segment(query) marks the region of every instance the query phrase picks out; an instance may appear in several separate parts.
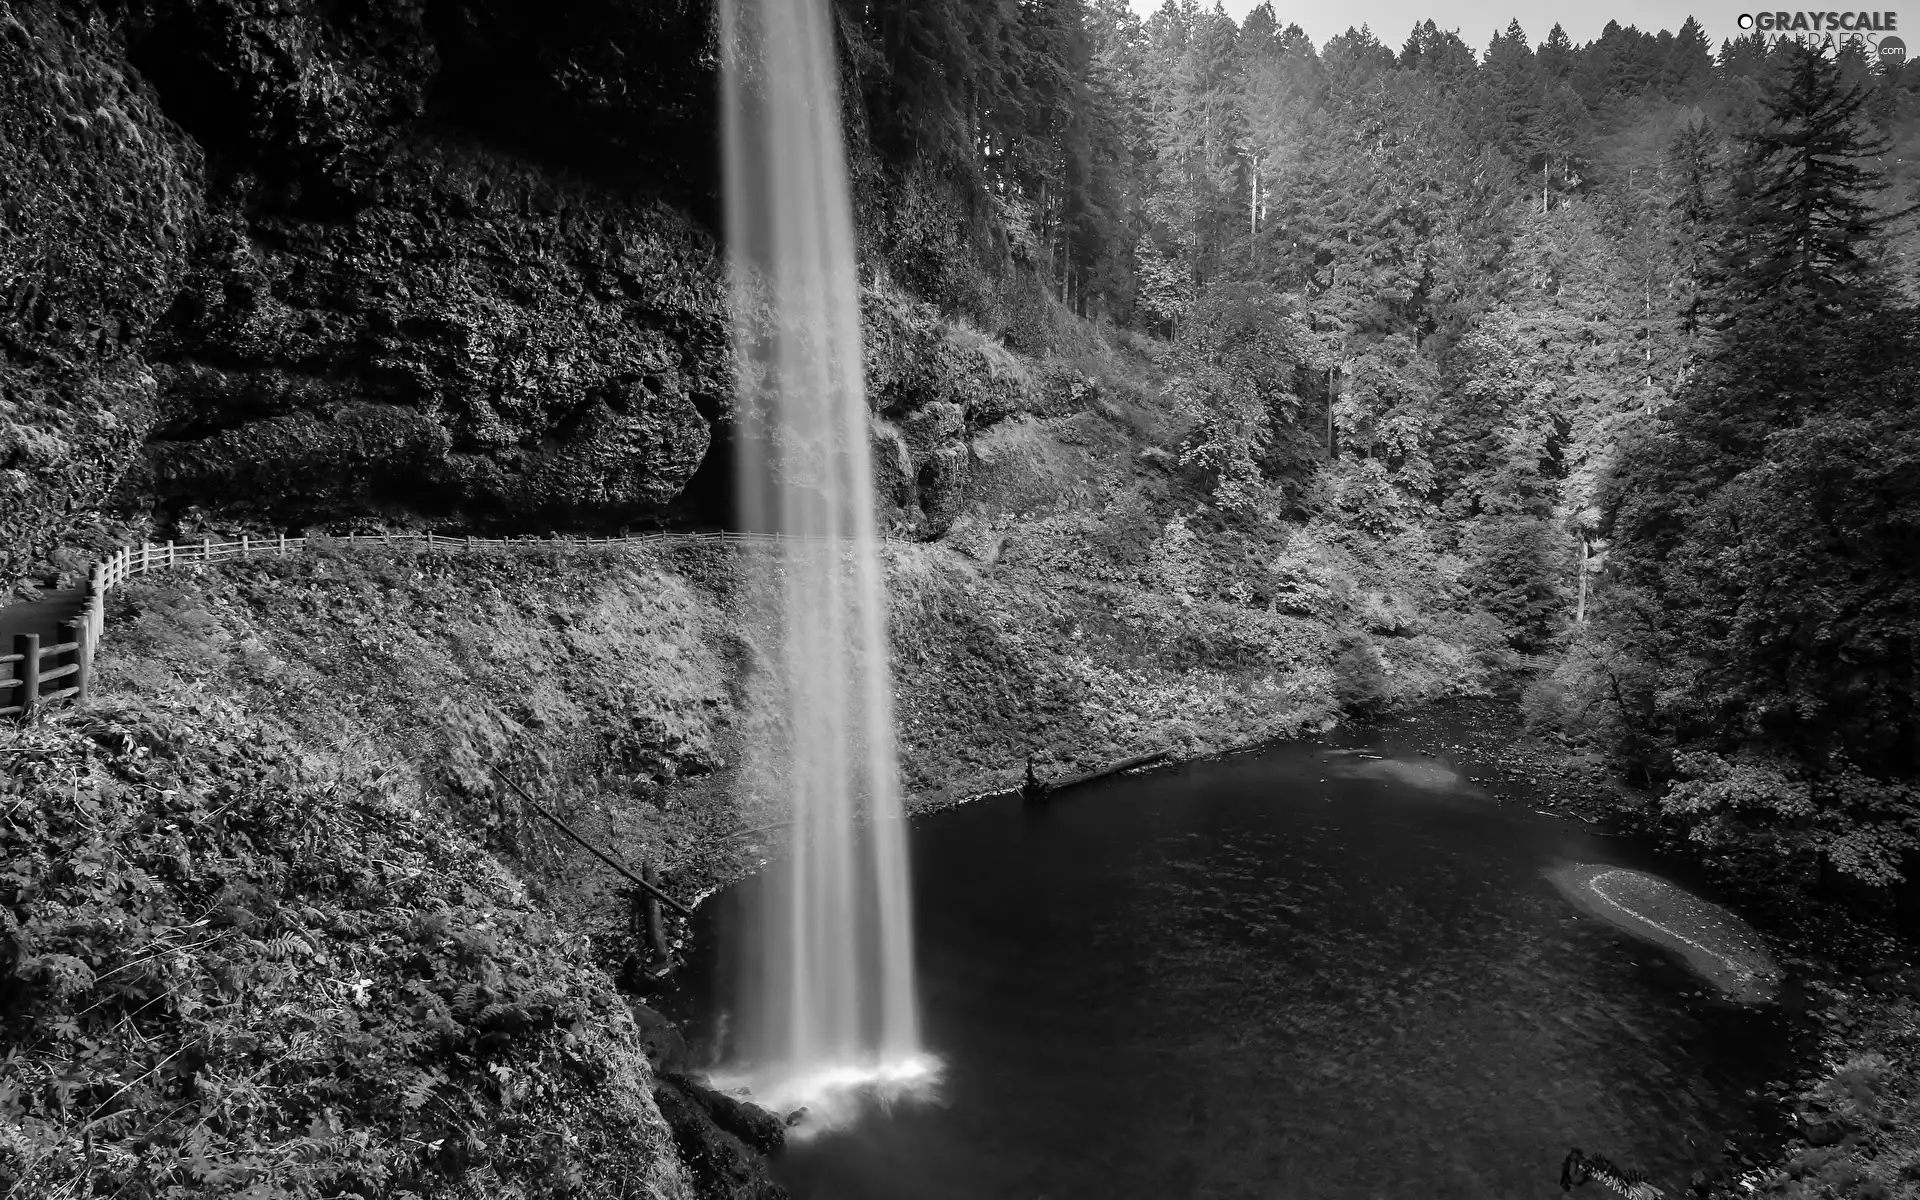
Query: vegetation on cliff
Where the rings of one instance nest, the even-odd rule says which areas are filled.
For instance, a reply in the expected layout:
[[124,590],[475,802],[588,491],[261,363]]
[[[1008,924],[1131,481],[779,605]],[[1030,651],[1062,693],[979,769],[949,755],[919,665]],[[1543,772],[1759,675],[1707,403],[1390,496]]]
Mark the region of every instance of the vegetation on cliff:
[[0,818],[6,1072],[0,1083],[0,1179],[12,1195],[470,1195],[663,1197],[690,1194],[648,1090],[649,1074],[627,1006],[592,963],[584,939],[556,925],[498,863],[413,806],[391,773],[315,753],[217,697],[95,707],[6,735]]

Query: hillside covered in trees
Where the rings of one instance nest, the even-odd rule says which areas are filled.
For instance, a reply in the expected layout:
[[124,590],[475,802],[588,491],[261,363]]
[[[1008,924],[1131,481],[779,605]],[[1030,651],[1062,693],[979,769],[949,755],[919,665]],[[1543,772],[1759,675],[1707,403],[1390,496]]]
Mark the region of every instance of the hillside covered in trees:
[[1516,652],[1559,660],[1526,696],[1536,721],[1606,746],[1666,794],[1669,814],[1707,842],[1765,843],[1802,871],[1891,884],[1920,840],[1915,794],[1916,475],[1911,282],[1915,67],[1872,65],[1857,46],[1815,51],[1758,34],[1712,48],[1696,20],[1657,34],[1610,24],[1598,41],[1576,47],[1557,26],[1536,42],[1515,22],[1480,48],[1426,21],[1395,48],[1361,28],[1317,46],[1262,5],[1241,23],[1187,0],[1139,21],[1119,0],[980,5],[918,1],[842,9],[849,94],[867,143],[867,229],[878,269],[1018,348],[1042,350],[1037,291],[1076,317],[1164,340],[1169,388],[1186,420],[1178,458],[1226,522],[1300,521],[1316,510],[1372,533],[1422,525],[1471,561],[1470,586]]

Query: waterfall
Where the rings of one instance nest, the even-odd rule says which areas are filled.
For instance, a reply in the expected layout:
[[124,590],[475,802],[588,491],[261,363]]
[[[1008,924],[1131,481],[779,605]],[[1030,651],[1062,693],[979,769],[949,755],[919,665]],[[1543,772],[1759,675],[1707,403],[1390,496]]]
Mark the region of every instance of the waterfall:
[[792,857],[773,868],[762,911],[746,944],[745,994],[738,998],[737,1076],[760,1103],[780,1110],[805,1105],[816,1118],[847,1107],[834,1098],[884,1093],[932,1078],[932,1063],[922,1052],[914,982],[909,880],[896,758],[886,637],[886,595],[880,566],[863,370],[858,276],[827,0],[722,0],[726,226],[733,285],[739,519],[746,529],[783,535],[774,548],[748,556],[746,584],[752,628],[763,651],[752,674],[744,772],[747,790],[790,806]]

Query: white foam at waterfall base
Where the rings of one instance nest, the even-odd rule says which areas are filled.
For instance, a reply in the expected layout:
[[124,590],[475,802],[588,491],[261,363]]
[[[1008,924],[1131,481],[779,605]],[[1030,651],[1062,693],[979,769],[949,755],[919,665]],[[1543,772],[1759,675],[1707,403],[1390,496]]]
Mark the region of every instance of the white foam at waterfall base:
[[901,1102],[924,1102],[938,1099],[943,1063],[934,1055],[922,1054],[901,1059],[831,1065],[788,1076],[751,1071],[714,1073],[709,1082],[718,1089],[734,1093],[792,1122],[787,1136],[796,1142],[844,1128],[872,1110],[884,1111]]
[[735,429],[740,523],[751,530],[789,535],[772,550],[747,555],[746,590],[758,666],[750,675],[744,787],[761,801],[792,810],[791,854],[780,864],[748,938],[733,1075],[767,1107],[834,1108],[831,1097],[892,1093],[902,1081],[936,1078],[921,1043],[914,979],[910,897],[885,637],[887,602],[880,568],[860,333],[859,287],[826,0],[726,0],[722,7],[727,227],[738,376]]

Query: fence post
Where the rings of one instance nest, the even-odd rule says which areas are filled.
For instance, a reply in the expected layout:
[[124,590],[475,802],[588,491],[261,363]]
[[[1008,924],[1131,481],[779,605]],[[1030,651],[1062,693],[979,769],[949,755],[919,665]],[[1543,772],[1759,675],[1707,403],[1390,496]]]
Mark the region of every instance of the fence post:
[[166,565],[170,568],[174,566],[176,561],[176,543],[171,540],[166,544]]
[[150,568],[150,559],[151,547],[150,542],[143,541],[141,551],[141,560],[140,573],[146,573]]
[[[103,595],[106,588],[106,563],[95,562],[91,569],[87,595],[88,618],[90,643],[97,638],[101,630],[101,620],[103,608]],[[91,643],[88,650],[91,656]]]
[[210,561],[212,553],[211,547],[213,543],[211,537],[203,537],[201,556],[202,563]]
[[242,551],[242,557],[249,556],[251,548],[249,535],[243,534],[241,539]]
[[277,553],[282,556],[286,555],[287,547],[287,539],[283,532],[278,538],[278,544]]
[[14,640],[14,653],[21,656],[16,666],[16,678],[20,683],[18,694],[21,707],[20,720],[24,722],[31,719],[38,704],[40,676],[40,634],[16,634]]
[[89,650],[89,640],[85,635],[85,618],[75,618],[60,625],[60,641],[76,643],[70,660],[76,669],[73,675],[73,685],[76,689],[74,700],[76,704],[86,700],[90,689],[91,657]]

